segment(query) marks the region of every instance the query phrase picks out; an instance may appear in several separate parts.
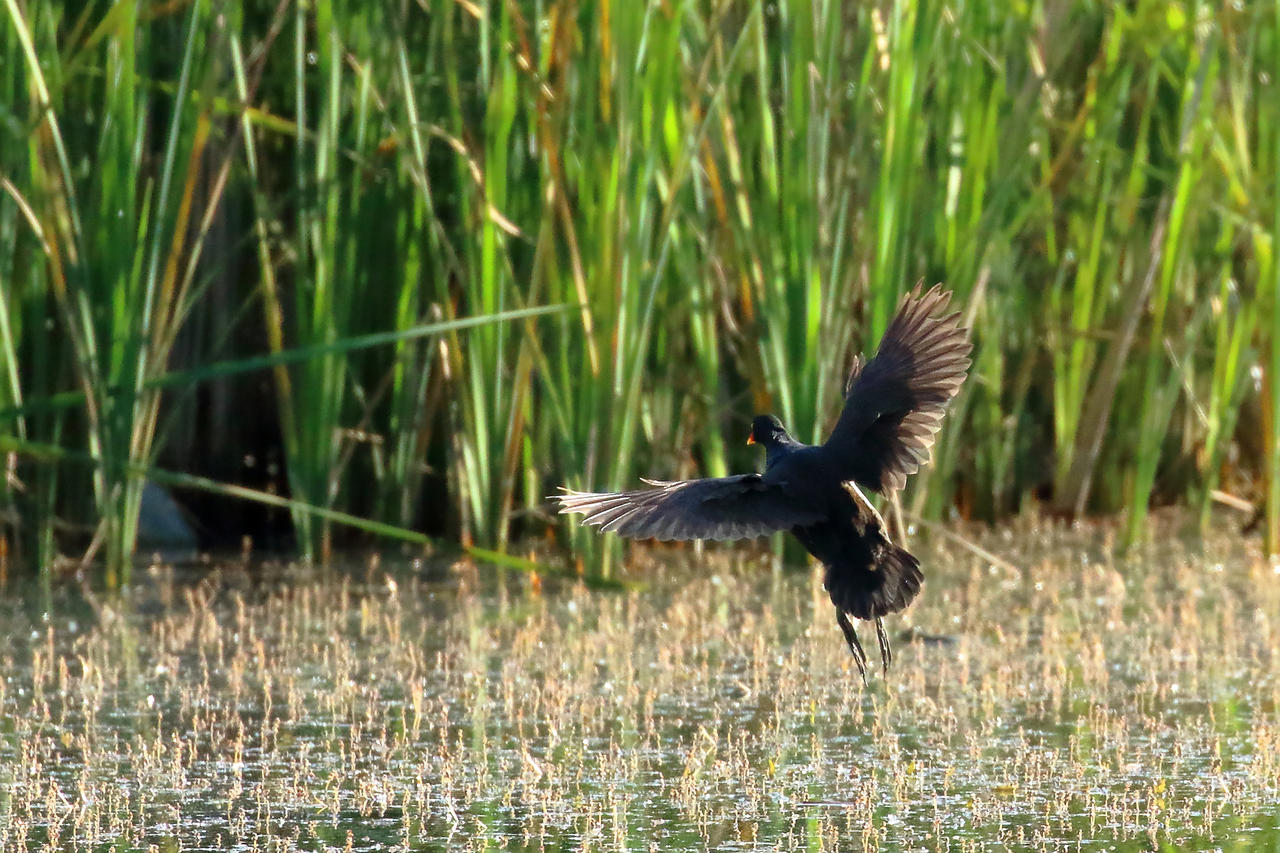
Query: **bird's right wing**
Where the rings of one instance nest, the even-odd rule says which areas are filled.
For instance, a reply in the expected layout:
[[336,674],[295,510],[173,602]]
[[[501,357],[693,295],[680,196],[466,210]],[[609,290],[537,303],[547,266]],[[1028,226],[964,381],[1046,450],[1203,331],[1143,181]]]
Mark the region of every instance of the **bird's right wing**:
[[787,490],[784,484],[767,482],[758,473],[726,477],[667,482],[644,480],[653,488],[616,493],[592,493],[567,490],[550,498],[559,503],[561,513],[580,513],[584,515],[583,523],[630,538],[650,538],[662,540],[684,540],[697,539],[730,540],[762,536],[817,522],[823,518],[823,514]]

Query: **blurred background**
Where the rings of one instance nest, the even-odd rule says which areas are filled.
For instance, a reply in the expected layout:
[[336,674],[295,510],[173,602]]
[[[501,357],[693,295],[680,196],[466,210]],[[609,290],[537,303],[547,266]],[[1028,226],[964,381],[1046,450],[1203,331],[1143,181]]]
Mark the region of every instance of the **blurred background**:
[[974,334],[975,363],[927,468],[907,487],[903,505],[918,517],[996,521],[1027,512],[1114,517],[1125,542],[1143,539],[1152,507],[1177,503],[1201,527],[1225,503],[1231,524],[1254,524],[1274,552],[1280,537],[1280,277],[1274,246],[1280,223],[1280,6],[1270,2],[856,2],[444,0],[238,4],[192,0],[157,4],[4,0],[0,41],[0,557],[25,568],[49,568],[56,554],[97,555],[108,583],[126,579],[139,528],[173,522],[203,549],[254,545],[317,557],[379,536],[512,552],[536,536],[577,537],[547,512],[544,497],[559,484],[604,489],[759,466],[744,440],[753,413],[776,412],[801,440],[818,441],[836,417],[850,355],[874,345],[902,294],[919,280],[946,283]]

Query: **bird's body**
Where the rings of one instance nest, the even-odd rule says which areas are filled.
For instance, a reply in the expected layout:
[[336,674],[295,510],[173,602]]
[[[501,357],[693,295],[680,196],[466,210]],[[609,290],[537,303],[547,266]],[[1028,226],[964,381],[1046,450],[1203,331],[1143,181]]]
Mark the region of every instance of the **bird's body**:
[[882,518],[858,487],[880,492],[896,491],[927,458],[946,406],[965,379],[971,345],[955,314],[935,316],[948,303],[950,294],[936,287],[922,295],[918,286],[903,302],[885,334],[875,358],[865,363],[856,357],[846,387],[846,401],[839,419],[824,445],[806,445],[793,439],[774,415],[756,416],[748,442],[762,444],[767,452],[764,473],[674,482],[646,481],[652,488],[619,493],[566,492],[555,497],[562,512],[583,513],[585,523],[632,538],[733,540],[789,530],[825,568],[824,584],[837,611],[837,621],[864,676],[867,661],[850,618],[874,621],[886,670],[892,657],[881,617],[905,609],[919,593],[923,579],[916,557],[891,542]]

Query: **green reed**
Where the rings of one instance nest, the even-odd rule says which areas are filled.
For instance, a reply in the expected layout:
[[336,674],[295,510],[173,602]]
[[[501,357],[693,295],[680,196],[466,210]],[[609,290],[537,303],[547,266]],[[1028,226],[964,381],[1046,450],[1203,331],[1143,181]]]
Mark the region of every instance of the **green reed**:
[[[300,549],[323,556],[331,535],[316,506],[407,527],[422,523],[500,549],[549,525],[542,497],[556,485],[623,489],[639,478],[719,474],[759,463],[739,442],[752,413],[772,409],[804,440],[820,439],[836,416],[850,354],[873,345],[903,292],[919,280],[947,282],[975,333],[975,366],[927,468],[908,488],[908,510],[996,519],[1043,498],[1067,514],[1126,511],[1125,537],[1140,538],[1152,502],[1195,501],[1205,525],[1216,488],[1264,506],[1269,542],[1280,541],[1280,461],[1275,243],[1280,20],[1269,6],[1142,2],[1133,7],[1032,3],[1010,10],[942,0],[886,7],[828,2],[429,2],[401,7],[329,2],[215,15],[204,3],[144,16],[130,3],[68,15],[47,0],[8,2],[3,40],[3,192],[0,201],[0,309],[0,430],[15,440],[81,449],[97,458],[92,506],[77,497],[84,468],[14,463],[0,500],[52,549],[54,517],[102,525],[112,563],[127,555],[141,479],[128,473],[187,440],[188,406],[157,431],[161,393],[151,389],[186,318],[214,303],[235,305],[234,327],[193,345],[194,364],[303,349],[315,358],[274,367],[276,411],[251,413],[278,425]],[[567,305],[566,311],[356,349],[329,346],[368,334],[542,306]],[[618,554],[567,528],[586,565],[599,569]],[[80,404],[38,405],[79,389]]]
[[[204,233],[221,197],[219,187],[193,197],[210,131],[209,98],[218,43],[208,38],[213,16],[207,4],[193,3],[183,16],[153,27],[139,27],[134,6],[122,6],[100,21],[89,44],[69,46],[60,42],[60,30],[80,22],[63,21],[52,6],[28,16],[13,2],[7,16],[22,48],[9,56],[21,64],[30,90],[28,147],[12,164],[25,160],[24,186],[15,186],[10,198],[23,208],[43,258],[25,269],[12,269],[18,311],[35,309],[43,322],[24,324],[23,342],[11,342],[20,373],[10,399],[33,398],[68,381],[84,393],[74,430],[94,459],[92,487],[95,530],[90,550],[104,549],[108,580],[127,579],[128,555],[132,552],[143,480],[130,472],[130,465],[150,461],[159,411],[159,395],[144,385],[163,370],[181,324],[201,294],[196,274]],[[25,357],[36,358],[49,345],[27,340],[47,335],[56,322],[67,346],[48,348],[53,367],[43,376],[51,385],[20,392]],[[170,92],[159,96],[133,83],[153,63],[171,67]],[[89,61],[101,71],[78,88],[71,81]],[[61,438],[68,423],[58,416],[52,438]],[[105,117],[97,127],[85,121],[85,112]]]

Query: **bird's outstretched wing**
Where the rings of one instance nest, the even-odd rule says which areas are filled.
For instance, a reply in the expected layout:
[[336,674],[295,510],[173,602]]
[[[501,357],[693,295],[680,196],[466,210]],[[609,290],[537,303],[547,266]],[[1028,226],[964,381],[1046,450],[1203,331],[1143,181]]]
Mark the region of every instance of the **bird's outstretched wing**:
[[965,378],[972,346],[965,329],[959,326],[959,312],[939,316],[950,301],[950,293],[937,285],[922,295],[918,284],[903,300],[882,339],[876,356],[864,365],[861,357],[855,358],[846,386],[846,402],[836,425],[824,446],[842,478],[879,492],[901,489],[909,476],[928,460],[948,402],[955,396]]
[[725,477],[668,482],[645,480],[652,488],[618,493],[591,493],[568,490],[550,497],[559,503],[561,513],[582,513],[584,523],[631,538],[650,538],[662,540],[685,540],[696,539],[729,540],[762,536],[818,521],[823,517],[820,511],[806,505],[802,497],[788,492],[784,484],[767,482],[759,473]]

